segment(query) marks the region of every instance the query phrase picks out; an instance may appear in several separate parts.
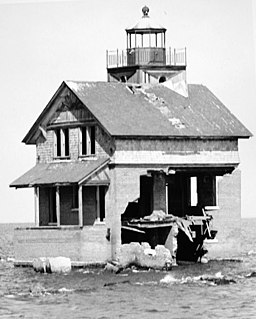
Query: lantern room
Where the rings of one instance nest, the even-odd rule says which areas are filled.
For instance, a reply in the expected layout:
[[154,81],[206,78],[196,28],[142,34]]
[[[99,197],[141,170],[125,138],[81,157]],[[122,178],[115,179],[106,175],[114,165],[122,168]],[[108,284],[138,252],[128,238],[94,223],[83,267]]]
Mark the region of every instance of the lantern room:
[[106,59],[108,79],[109,82],[116,81],[135,83],[147,83],[164,82],[177,75],[183,72],[182,76],[185,80],[186,62],[186,48],[174,49],[170,47],[166,47],[166,28],[153,21],[149,15],[149,8],[145,5],[142,9],[143,15],[137,23],[131,27],[125,29],[126,33],[126,49],[122,50],[107,50],[106,55]]
[[155,65],[158,64],[166,64],[165,43],[165,35],[166,29],[163,27],[153,22],[149,15],[149,9],[146,5],[142,9],[143,15],[141,19],[134,27],[126,29],[127,39],[127,65],[135,65],[133,64],[145,65],[150,63]]

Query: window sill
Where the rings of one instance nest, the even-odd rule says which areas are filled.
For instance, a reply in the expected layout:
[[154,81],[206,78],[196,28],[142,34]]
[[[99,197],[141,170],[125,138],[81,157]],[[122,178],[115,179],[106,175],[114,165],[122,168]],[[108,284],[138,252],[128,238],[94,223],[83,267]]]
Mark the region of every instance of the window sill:
[[101,221],[98,219],[96,219],[93,225],[96,225],[94,226],[99,225],[106,225],[105,220],[105,219],[102,221]]
[[219,206],[205,206],[204,209],[205,211],[209,211],[218,210],[220,209]]
[[96,158],[96,154],[90,154],[86,155],[79,155],[79,159],[95,158]]
[[49,221],[48,226],[53,227],[51,226],[56,227],[57,227],[57,222],[50,222]]
[[61,156],[59,157],[54,157],[53,159],[54,161],[59,160],[70,160],[70,156]]

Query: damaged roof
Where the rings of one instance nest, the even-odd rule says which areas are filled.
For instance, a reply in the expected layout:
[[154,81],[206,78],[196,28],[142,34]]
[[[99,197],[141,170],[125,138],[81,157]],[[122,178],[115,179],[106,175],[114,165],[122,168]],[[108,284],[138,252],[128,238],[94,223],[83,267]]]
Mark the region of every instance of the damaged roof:
[[52,185],[57,184],[61,185],[72,184],[83,182],[93,174],[103,167],[109,162],[109,158],[101,158],[96,160],[90,160],[78,162],[67,162],[45,163],[41,163],[36,165],[16,180],[10,184],[10,187],[22,188],[23,187],[33,187],[39,185]]
[[245,127],[223,104],[208,88],[202,85],[188,85],[188,97],[183,96],[164,86],[163,84],[142,86],[133,86],[121,83],[97,82],[74,82],[68,81],[66,83],[77,97],[81,100],[110,133],[115,136],[166,136],[170,137],[175,136],[200,137],[204,136],[209,137],[248,137],[252,135]]
[[206,86],[192,84],[188,85],[188,97],[185,97],[175,92],[163,84],[140,86],[116,82],[98,82],[64,81],[23,140],[26,143],[30,143],[32,137],[39,128],[55,100],[64,88],[68,87],[73,93],[92,114],[100,125],[112,136],[125,138],[134,137],[148,137],[165,138],[169,137],[200,138],[247,138],[253,135],[246,128],[223,104]]

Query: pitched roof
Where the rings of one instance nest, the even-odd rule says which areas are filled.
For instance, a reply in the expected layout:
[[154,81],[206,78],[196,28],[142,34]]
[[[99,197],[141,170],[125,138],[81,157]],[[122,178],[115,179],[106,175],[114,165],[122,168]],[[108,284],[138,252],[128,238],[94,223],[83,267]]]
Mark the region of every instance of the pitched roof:
[[90,160],[79,162],[69,162],[47,163],[38,164],[28,171],[26,173],[10,184],[10,187],[31,187],[39,185],[66,184],[73,184],[78,183],[85,180],[99,169],[103,167],[108,163],[109,159],[105,158],[101,158],[96,160]]
[[151,19],[149,16],[143,16],[135,25],[126,29],[127,32],[132,33],[136,33],[134,32],[141,33],[139,32],[147,33],[154,32],[152,31],[158,32],[162,32],[166,31],[166,28],[165,28]]
[[188,85],[188,96],[187,98],[177,93],[161,84],[142,87],[130,87],[124,83],[102,82],[81,82],[67,81],[66,83],[73,92],[91,112],[112,136],[143,136],[166,137],[249,137],[252,135],[239,120],[235,117],[211,91],[202,85]]
[[166,87],[162,84],[142,86],[128,84],[117,82],[95,82],[65,81],[61,85],[22,141],[28,143],[34,143],[33,137],[48,114],[56,98],[60,95],[64,88],[71,90],[87,109],[90,111],[97,121],[110,135],[118,137],[148,137],[163,138],[176,137],[193,138],[197,137],[202,138],[247,138],[253,135],[246,128],[223,104],[209,89],[202,85],[198,85],[192,84],[188,85],[188,97],[183,96]]

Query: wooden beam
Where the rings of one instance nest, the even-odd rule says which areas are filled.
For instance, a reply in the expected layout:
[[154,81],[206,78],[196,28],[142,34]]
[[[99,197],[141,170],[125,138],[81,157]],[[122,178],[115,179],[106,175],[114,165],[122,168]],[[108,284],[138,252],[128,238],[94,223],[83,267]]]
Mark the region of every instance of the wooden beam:
[[96,203],[97,207],[96,205],[97,209],[96,207],[97,211],[97,220],[100,221],[100,193],[99,191],[100,189],[98,185],[96,188]]
[[82,185],[79,185],[78,192],[78,198],[79,212],[78,216],[79,220],[79,226],[82,227],[83,227],[83,206],[82,191]]
[[35,187],[34,190],[34,201],[35,207],[34,205],[35,209],[35,226],[38,227],[39,227],[39,187]]

